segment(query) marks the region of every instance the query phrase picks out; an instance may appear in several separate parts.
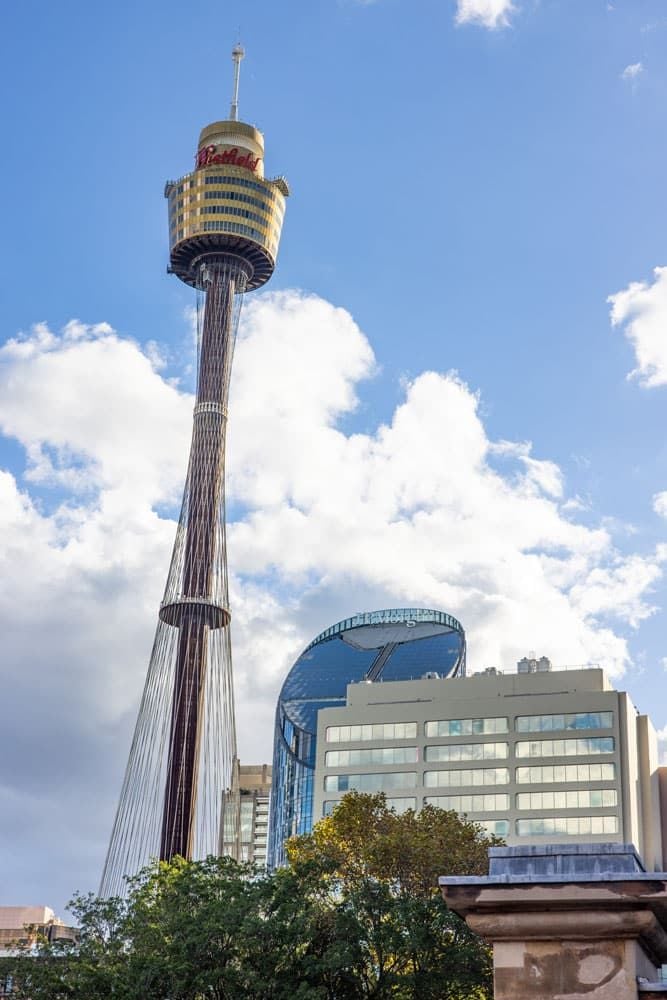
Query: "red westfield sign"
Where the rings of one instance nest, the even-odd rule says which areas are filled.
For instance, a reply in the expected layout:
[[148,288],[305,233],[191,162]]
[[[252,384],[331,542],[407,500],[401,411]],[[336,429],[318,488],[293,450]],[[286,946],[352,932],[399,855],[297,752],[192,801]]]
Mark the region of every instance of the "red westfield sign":
[[217,164],[228,164],[246,168],[252,171],[255,171],[259,162],[259,158],[254,158],[249,152],[239,156],[239,151],[236,147],[224,150],[221,154],[216,152],[217,147],[214,145],[210,145],[199,150],[196,156],[196,168],[200,168]]

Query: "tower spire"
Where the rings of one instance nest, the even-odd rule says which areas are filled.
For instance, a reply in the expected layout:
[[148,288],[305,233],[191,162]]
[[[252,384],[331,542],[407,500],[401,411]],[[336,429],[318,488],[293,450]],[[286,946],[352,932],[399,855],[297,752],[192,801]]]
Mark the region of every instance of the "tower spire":
[[238,121],[238,99],[240,68],[240,63],[246,53],[241,45],[237,43],[232,50],[232,57],[234,64],[234,75],[232,100],[230,110],[230,119],[234,121]]

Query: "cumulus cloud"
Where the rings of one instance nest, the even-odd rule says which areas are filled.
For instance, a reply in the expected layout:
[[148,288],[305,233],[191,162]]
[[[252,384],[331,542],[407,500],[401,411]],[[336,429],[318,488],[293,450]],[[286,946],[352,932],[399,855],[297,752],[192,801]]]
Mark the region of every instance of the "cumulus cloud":
[[516,8],[513,0],[457,0],[455,19],[457,24],[474,23],[490,29],[497,29],[509,26],[510,15],[515,12]]
[[[399,605],[443,608],[460,618],[468,632],[471,667],[510,666],[530,648],[548,654],[556,664],[596,662],[618,675],[629,662],[627,634],[653,612],[650,595],[667,555],[665,546],[647,554],[620,555],[609,527],[583,525],[557,464],[534,454],[529,442],[491,441],[481,418],[479,396],[456,373],[426,371],[405,385],[402,399],[388,423],[352,431],[365,380],[378,374],[373,350],[350,314],[315,296],[294,291],[260,295],[247,303],[237,349],[230,407],[229,485],[232,628],[240,753],[245,762],[271,759],[272,718],[278,686],[299,650],[321,629],[355,611]],[[108,326],[72,323],[58,334],[41,325],[0,348],[0,430],[23,448],[24,466],[0,471],[0,616],[4,775],[0,854],[11,857],[17,897],[41,900],[45,884],[63,899],[74,887],[93,888],[101,868],[146,668],[175,530],[175,507],[185,470],[193,399],[165,378],[160,350],[123,339]]]
[[612,325],[621,327],[635,351],[636,367],[628,376],[638,380],[643,387],[651,388],[667,384],[667,266],[654,268],[654,280],[650,282],[632,282],[625,288],[609,297]]
[[663,491],[654,495],[653,500],[653,508],[656,514],[666,519],[667,519],[667,491]]
[[642,62],[636,62],[638,63],[627,65],[621,73],[621,79],[628,81],[636,81],[639,76],[643,73],[644,69]]

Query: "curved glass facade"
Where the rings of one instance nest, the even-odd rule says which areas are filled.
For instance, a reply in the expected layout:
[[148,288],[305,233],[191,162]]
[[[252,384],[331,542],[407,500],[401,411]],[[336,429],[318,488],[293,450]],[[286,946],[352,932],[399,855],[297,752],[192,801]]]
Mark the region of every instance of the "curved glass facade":
[[275,727],[268,861],[269,868],[279,867],[285,862],[284,843],[291,836],[309,832],[312,826],[313,786],[316,751],[317,717],[319,709],[345,705],[347,685],[352,682],[409,680],[427,675],[445,677],[460,676],[465,673],[465,634],[458,620],[442,612],[423,609],[388,609],[354,616],[332,626],[315,638],[299,657],[287,676],[278,699]]

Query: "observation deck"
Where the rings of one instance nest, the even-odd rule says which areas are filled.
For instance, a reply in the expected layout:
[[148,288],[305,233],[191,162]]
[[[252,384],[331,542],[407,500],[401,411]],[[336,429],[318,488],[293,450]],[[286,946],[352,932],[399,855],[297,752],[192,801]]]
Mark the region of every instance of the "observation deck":
[[165,187],[169,216],[170,271],[192,287],[197,285],[197,266],[207,255],[222,253],[239,256],[250,270],[246,289],[251,290],[261,286],[270,278],[275,266],[289,188],[284,178],[266,179],[263,175],[264,143],[262,133],[251,125],[233,119],[209,124],[201,132],[193,171],[174,181],[168,181]]

